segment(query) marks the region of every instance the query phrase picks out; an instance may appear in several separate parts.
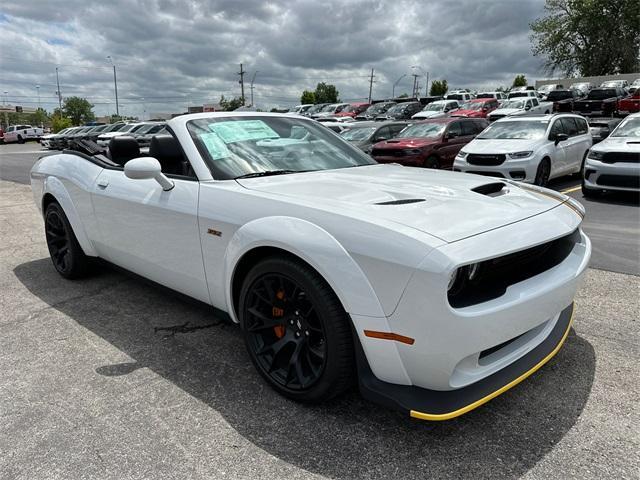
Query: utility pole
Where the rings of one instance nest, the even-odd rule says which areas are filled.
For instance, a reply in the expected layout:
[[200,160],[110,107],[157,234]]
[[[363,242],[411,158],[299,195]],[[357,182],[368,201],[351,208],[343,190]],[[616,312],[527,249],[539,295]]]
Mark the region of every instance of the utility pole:
[[119,110],[118,95],[117,84],[116,67],[111,56],[107,56],[107,57],[110,61],[112,64],[113,68],[114,86],[115,91],[116,111],[116,116],[120,117],[119,116]]
[[243,107],[245,105],[244,84],[244,76],[246,72],[246,71],[243,70],[243,65],[241,62],[240,67],[240,72],[237,73],[241,76],[239,82],[241,86],[241,99]]
[[414,73],[412,75],[414,78],[413,84],[412,97],[415,98],[417,97],[416,91],[417,79],[419,75]]
[[372,88],[374,80],[374,70],[373,68],[371,69],[370,82],[369,91],[368,102],[371,103],[372,101]]
[[38,109],[39,111],[41,107],[40,100],[40,93],[39,95],[40,84],[36,85],[37,92],[38,104]]
[[62,114],[62,104],[60,88],[59,80],[58,67],[56,67],[56,73],[57,87],[57,91],[56,93],[58,97],[59,102],[59,106],[60,114]]
[[429,72],[426,72],[426,81],[425,92],[425,96],[429,96]]
[[251,104],[249,105],[253,106],[254,104],[254,95],[253,97],[254,89],[254,84],[255,78],[258,72],[259,71],[255,71],[252,77],[250,85],[251,99]]

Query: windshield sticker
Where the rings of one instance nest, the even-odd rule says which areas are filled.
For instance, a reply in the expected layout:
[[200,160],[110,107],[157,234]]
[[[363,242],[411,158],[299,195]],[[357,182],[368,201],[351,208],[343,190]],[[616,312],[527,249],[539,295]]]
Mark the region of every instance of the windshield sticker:
[[216,133],[206,133],[199,135],[213,160],[218,160],[224,158],[229,157],[231,154],[224,141],[220,139]]
[[253,140],[261,140],[271,138],[280,138],[280,136],[264,122],[260,120],[245,120],[241,121],[228,121],[209,124],[209,128],[214,132],[226,143],[232,143]]

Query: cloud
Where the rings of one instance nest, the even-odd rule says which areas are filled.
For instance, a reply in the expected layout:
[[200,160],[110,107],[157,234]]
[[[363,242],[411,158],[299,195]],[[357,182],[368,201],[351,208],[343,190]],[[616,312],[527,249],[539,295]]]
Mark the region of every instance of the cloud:
[[[0,21],[3,26],[3,50],[0,54],[0,88],[11,102],[33,105],[37,102],[35,85],[40,85],[41,105],[51,110],[56,104],[56,66],[63,96],[81,95],[93,102],[98,115],[115,111],[112,67],[106,57],[111,56],[116,64],[120,104],[126,114],[185,111],[187,104],[215,103],[223,93],[227,97],[241,94],[238,80],[239,62],[247,72],[245,94],[249,98],[249,82],[256,71],[254,94],[257,106],[294,105],[303,89],[313,89],[320,80],[335,84],[343,99],[362,99],[368,95],[370,69],[375,69],[374,97],[389,97],[394,82],[403,74],[420,73],[419,83],[425,85],[424,73],[429,72],[430,80],[446,78],[451,86],[478,88],[508,85],[516,74],[524,73],[531,81],[542,75],[540,61],[531,56],[528,24],[541,14],[545,0],[520,0],[516,3],[508,0],[433,0],[429,2],[418,0],[325,0],[271,1],[235,0],[181,1],[171,0],[105,1],[67,0],[63,3],[44,0],[5,3],[0,9]],[[395,92],[411,91],[412,77],[403,78]]]

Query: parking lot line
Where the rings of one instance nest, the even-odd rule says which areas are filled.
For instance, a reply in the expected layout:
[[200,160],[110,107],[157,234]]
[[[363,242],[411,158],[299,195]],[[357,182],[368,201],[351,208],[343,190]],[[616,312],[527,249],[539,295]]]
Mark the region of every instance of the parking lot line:
[[581,189],[581,185],[577,185],[577,186],[572,187],[562,190],[561,189],[561,193],[565,194],[573,192],[578,190]]

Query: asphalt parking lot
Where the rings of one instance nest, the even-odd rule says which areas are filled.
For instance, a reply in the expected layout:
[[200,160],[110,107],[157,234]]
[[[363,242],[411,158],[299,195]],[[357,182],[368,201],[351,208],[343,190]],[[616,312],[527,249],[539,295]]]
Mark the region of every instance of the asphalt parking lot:
[[218,322],[210,310],[108,268],[83,281],[65,281],[56,274],[48,257],[41,220],[27,185],[29,169],[39,155],[39,144],[0,146],[0,370],[0,479],[111,478],[288,478],[382,479],[397,478],[594,478],[638,478],[640,470],[640,328],[640,208],[634,196],[608,196],[596,202],[584,200],[573,178],[551,186],[578,198],[587,208],[585,227],[595,245],[592,267],[578,296],[574,326],[564,347],[554,359],[524,383],[473,412],[451,421],[436,424],[417,421],[366,402],[355,391],[326,405],[309,407],[293,403],[277,395],[261,381],[246,355],[238,329]]

